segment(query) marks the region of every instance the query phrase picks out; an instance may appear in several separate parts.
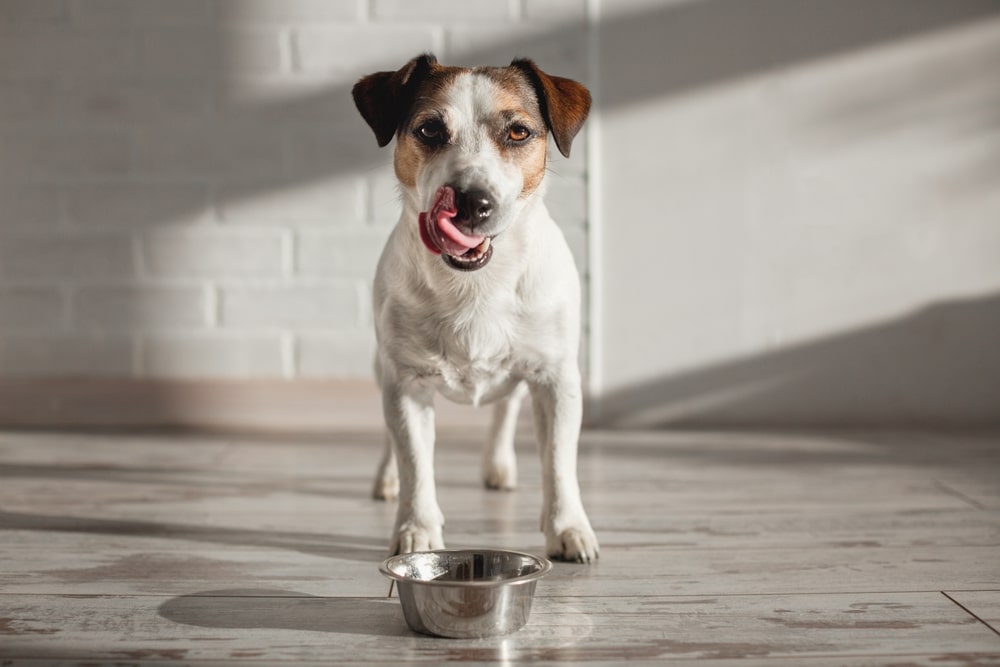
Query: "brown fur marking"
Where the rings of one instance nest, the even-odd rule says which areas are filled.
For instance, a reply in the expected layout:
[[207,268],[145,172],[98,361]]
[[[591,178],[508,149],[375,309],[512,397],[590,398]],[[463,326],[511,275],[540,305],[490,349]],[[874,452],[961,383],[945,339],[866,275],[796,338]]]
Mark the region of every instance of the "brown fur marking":
[[[518,165],[524,176],[521,198],[537,190],[545,174],[547,153],[547,136],[550,129],[559,151],[568,157],[570,144],[585,120],[590,106],[590,95],[584,86],[572,80],[545,74],[531,60],[517,60],[507,67],[483,67],[469,68],[442,66],[430,55],[416,58],[396,72],[380,72],[363,78],[354,88],[355,101],[364,118],[374,130],[380,146],[386,145],[395,133],[397,140],[394,156],[394,172],[404,187],[415,187],[418,173],[435,149],[426,146],[413,136],[414,127],[443,107],[444,97],[458,75],[468,73],[489,78],[497,87],[496,107],[499,111],[489,123],[494,142],[504,158]],[[506,140],[509,129],[514,122],[527,126],[534,135],[522,144],[512,144]]]

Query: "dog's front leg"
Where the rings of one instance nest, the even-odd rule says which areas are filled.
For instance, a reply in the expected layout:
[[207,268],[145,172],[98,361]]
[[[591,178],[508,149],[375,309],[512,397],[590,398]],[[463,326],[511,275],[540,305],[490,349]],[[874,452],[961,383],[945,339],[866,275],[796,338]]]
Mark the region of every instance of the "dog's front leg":
[[577,449],[582,417],[582,397],[579,372],[575,365],[568,365],[555,375],[530,383],[535,423],[542,462],[543,484],[543,501],[541,528],[546,538],[546,552],[552,558],[587,563],[597,559],[599,550],[598,542],[583,506],[577,476]]
[[433,470],[434,446],[434,417],[432,392],[416,385],[393,384],[383,387],[383,410],[392,446],[395,452],[399,474],[399,502],[395,527],[389,550],[395,554],[444,548],[442,532],[444,519],[437,501]]

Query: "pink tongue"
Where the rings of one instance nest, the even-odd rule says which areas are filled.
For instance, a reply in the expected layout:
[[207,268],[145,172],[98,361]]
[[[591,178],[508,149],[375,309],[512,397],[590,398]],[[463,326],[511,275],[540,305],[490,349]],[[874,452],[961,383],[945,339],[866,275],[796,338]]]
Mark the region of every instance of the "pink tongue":
[[[461,255],[470,249],[478,246],[483,242],[485,237],[469,236],[460,231],[451,221],[457,214],[454,189],[448,186],[442,186],[436,193],[435,200],[430,211],[420,214],[422,236],[426,230],[438,243],[433,244],[441,247],[436,250],[452,255]],[[435,226],[436,230],[424,229],[429,221]],[[425,242],[430,250],[435,250],[428,242],[426,237]]]
[[439,230],[447,236],[451,241],[467,250],[475,247],[479,245],[484,241],[484,237],[469,236],[464,234],[451,222],[451,218],[455,217],[457,211],[453,212],[442,211],[437,218],[437,223]]

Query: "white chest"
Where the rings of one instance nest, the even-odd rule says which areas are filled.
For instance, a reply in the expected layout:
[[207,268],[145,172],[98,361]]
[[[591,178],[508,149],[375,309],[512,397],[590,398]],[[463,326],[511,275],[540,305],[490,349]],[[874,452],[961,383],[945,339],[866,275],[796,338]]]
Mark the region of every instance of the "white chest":
[[455,402],[476,405],[491,402],[510,393],[519,380],[508,368],[501,367],[489,369],[478,367],[460,367],[444,363],[439,370],[437,390],[447,398]]
[[513,340],[508,331],[501,327],[495,326],[477,327],[456,334],[445,341],[441,347],[442,353],[434,359],[434,372],[439,392],[452,401],[477,405],[495,400],[512,390],[519,380]]

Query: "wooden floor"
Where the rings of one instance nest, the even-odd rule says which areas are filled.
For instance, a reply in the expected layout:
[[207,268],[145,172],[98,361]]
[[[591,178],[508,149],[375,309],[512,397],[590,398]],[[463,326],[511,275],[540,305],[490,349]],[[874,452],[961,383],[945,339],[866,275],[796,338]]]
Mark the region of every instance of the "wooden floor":
[[[0,665],[195,664],[467,663],[696,663],[700,665],[1000,665],[1000,433],[585,433],[580,464],[585,501],[603,546],[597,566],[560,564],[541,582],[529,625],[509,638],[472,641],[435,639],[411,634],[379,571],[395,507],[368,499],[381,441],[375,433],[310,438],[157,434],[0,433]],[[536,530],[541,490],[531,439],[522,437],[519,490],[512,493],[487,492],[478,482],[478,436],[453,431],[439,437],[438,478],[449,546],[501,546],[540,553],[543,539]]]

